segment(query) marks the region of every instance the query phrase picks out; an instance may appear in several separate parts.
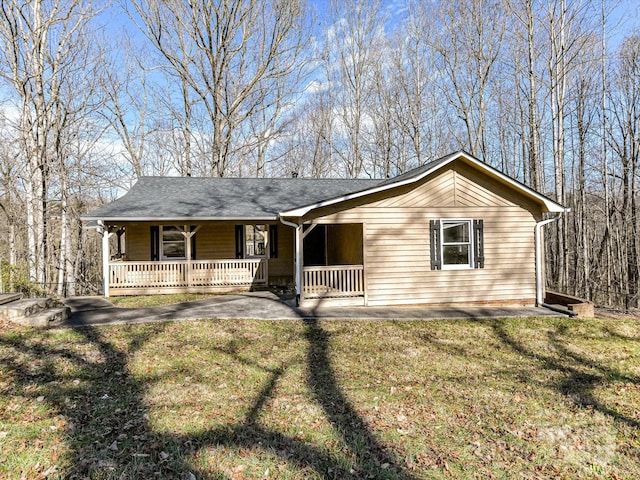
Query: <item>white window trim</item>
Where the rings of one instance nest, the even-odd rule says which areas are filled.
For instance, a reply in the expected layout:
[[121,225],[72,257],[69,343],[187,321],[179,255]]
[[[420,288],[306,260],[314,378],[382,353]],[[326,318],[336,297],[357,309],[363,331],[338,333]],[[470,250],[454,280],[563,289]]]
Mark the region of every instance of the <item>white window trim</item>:
[[184,227],[172,225],[160,225],[159,232],[159,241],[160,259],[164,261],[181,260],[186,260],[187,246],[186,241],[187,243],[187,237],[182,233],[183,237],[184,245],[185,256],[181,257],[166,257],[164,254],[164,237],[163,235],[165,227],[170,227],[179,229],[182,232],[184,232]]
[[[441,270],[470,270],[474,269],[473,261],[474,259],[475,251],[473,223],[473,219],[467,218],[440,218],[440,248]],[[444,224],[453,222],[467,222],[469,226],[469,242],[460,242],[448,243],[445,245],[469,245],[468,264],[445,264],[444,247],[445,247],[444,234]]]

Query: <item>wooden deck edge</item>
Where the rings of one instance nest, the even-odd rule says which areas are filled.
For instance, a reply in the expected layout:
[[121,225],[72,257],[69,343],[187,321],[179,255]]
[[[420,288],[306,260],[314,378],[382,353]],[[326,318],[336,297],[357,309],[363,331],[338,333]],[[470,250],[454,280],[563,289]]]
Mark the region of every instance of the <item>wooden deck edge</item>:
[[576,313],[578,317],[585,318],[593,318],[595,315],[595,307],[594,303],[584,299],[570,295],[550,290],[546,290],[545,303],[553,305],[560,305]]

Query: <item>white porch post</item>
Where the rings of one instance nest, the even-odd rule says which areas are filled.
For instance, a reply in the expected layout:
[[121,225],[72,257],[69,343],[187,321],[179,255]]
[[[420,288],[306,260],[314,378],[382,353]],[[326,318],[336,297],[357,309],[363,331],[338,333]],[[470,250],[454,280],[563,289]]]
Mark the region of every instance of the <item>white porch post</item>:
[[296,296],[296,305],[299,305],[301,297],[302,287],[302,277],[303,255],[303,238],[302,219],[299,218],[300,224],[295,223],[284,219],[285,218],[280,217],[280,222],[290,227],[294,228],[295,232],[295,274]]
[[301,297],[302,289],[302,279],[303,257],[303,235],[302,224],[296,226],[296,257],[295,261],[296,273],[296,304],[299,305]]
[[185,225],[182,233],[186,240],[185,251],[185,255],[187,260],[185,276],[185,280],[188,287],[192,287],[192,272],[191,274],[192,267],[191,263],[192,255],[191,240],[192,234],[189,226]]
[[102,231],[102,255],[103,273],[104,295],[105,297],[109,297],[109,262],[110,258],[109,241],[109,230],[107,226],[101,221],[99,221],[99,225],[101,225]]
[[186,260],[187,260],[185,276],[185,281],[190,288],[192,285],[192,247],[191,242],[192,238],[197,232],[201,227],[201,225],[197,225],[195,229],[191,232],[191,227],[188,225],[184,225],[182,233],[186,240],[185,252]]

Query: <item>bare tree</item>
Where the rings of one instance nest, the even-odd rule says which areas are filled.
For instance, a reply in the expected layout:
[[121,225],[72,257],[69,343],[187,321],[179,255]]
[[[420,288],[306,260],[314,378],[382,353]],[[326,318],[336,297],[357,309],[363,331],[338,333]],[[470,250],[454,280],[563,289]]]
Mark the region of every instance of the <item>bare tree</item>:
[[[283,97],[297,90],[298,86],[292,79],[299,70],[302,61],[301,54],[305,45],[301,20],[305,12],[303,4],[297,0],[282,0],[266,3],[255,0],[235,0],[224,2],[169,0],[162,2],[146,0],[132,0],[135,11],[130,16],[139,21],[140,29],[164,58],[167,67],[180,78],[184,98],[192,92],[207,113],[210,126],[210,164],[213,175],[222,176],[227,174],[229,164],[237,150],[242,131],[248,121],[279,102],[266,100],[276,90]],[[283,78],[288,79],[285,91],[277,89]]]
[[14,126],[24,159],[25,169],[23,173],[26,185],[26,218],[29,255],[28,262],[31,279],[42,284],[49,282],[49,243],[47,223],[49,219],[49,192],[53,165],[58,162],[56,144],[60,138],[62,123],[67,115],[68,102],[61,97],[65,85],[77,70],[85,67],[79,63],[80,54],[87,44],[84,40],[89,28],[89,22],[96,12],[91,2],[76,0],[49,2],[42,0],[23,1],[17,0],[6,0],[0,4],[0,76],[11,89],[11,96],[19,113]]
[[140,50],[135,48],[130,38],[123,32],[122,37],[112,42],[103,42],[116,46],[110,50],[101,52],[102,62],[102,70],[99,75],[103,82],[102,87],[108,99],[104,104],[103,112],[122,146],[122,155],[132,169],[136,178],[140,178],[145,172],[145,142],[148,136],[153,129],[153,117],[150,118],[150,100],[149,83],[147,71],[138,54]]
[[392,70],[391,83],[398,91],[397,105],[394,114],[397,123],[411,147],[407,155],[407,160],[411,166],[423,164],[427,161],[445,153],[443,146],[446,141],[446,130],[441,119],[446,116],[446,110],[438,99],[439,72],[434,68],[436,52],[432,45],[434,32],[432,17],[433,12],[429,3],[411,0],[408,7],[411,14],[406,20],[403,30],[396,33],[394,51],[390,52]]
[[[527,165],[526,180],[534,189],[539,190],[543,187],[542,179],[543,168],[540,150],[540,134],[541,122],[539,113],[538,96],[542,75],[539,71],[537,60],[540,56],[540,45],[537,40],[536,25],[540,22],[536,17],[536,11],[534,7],[534,0],[508,0],[509,10],[515,20],[512,32],[518,47],[513,50],[513,63],[515,67],[516,84],[522,92],[524,98],[518,102],[525,121],[521,121],[523,144],[526,149],[523,155]],[[525,59],[524,65],[520,65],[519,59]]]
[[433,45],[438,53],[438,65],[444,73],[445,82],[442,86],[442,91],[464,124],[466,136],[466,144],[470,153],[486,161],[488,152],[487,127],[487,111],[493,84],[493,69],[499,57],[506,28],[505,10],[502,2],[495,0],[470,0],[462,2],[439,2],[438,7],[439,31],[434,37]]
[[[549,55],[547,59],[549,72],[549,85],[551,113],[555,195],[556,199],[562,204],[567,204],[565,171],[566,143],[566,126],[569,80],[573,71],[580,62],[587,41],[590,37],[589,33],[590,27],[588,19],[588,4],[576,2],[568,6],[566,0],[547,1],[546,23],[549,45]],[[568,278],[568,267],[566,261],[566,239],[568,224],[567,216],[563,216],[556,229],[557,265],[553,281],[561,290],[567,286]]]
[[638,175],[640,171],[640,36],[636,35],[624,40],[619,49],[619,58],[615,73],[616,94],[612,97],[612,126],[615,130],[610,137],[612,147],[621,165],[620,180],[622,195],[620,210],[620,228],[622,239],[621,249],[619,253],[619,265],[624,267],[619,276],[628,302],[632,301],[634,306],[640,305],[640,301],[638,297],[640,277],[640,247],[638,239],[640,232],[638,209]]
[[341,159],[345,175],[349,177],[357,177],[361,175],[365,162],[364,150],[366,131],[371,120],[370,111],[374,89],[375,63],[382,61],[379,49],[381,45],[380,38],[384,33],[379,1],[350,0],[342,1],[331,1],[331,24],[325,46],[326,51],[324,55],[325,67],[338,123],[333,131],[331,142],[335,156]]
[[591,281],[591,261],[589,257],[590,239],[593,235],[593,226],[590,218],[593,210],[590,204],[587,189],[588,178],[592,177],[591,165],[593,159],[589,152],[596,151],[600,134],[595,130],[598,110],[598,86],[597,81],[598,59],[597,47],[599,38],[592,36],[582,57],[584,61],[575,69],[573,93],[569,106],[570,110],[569,123],[572,136],[572,157],[571,194],[572,220],[571,224],[573,235],[568,232],[569,266],[573,271],[569,287],[573,289],[571,293],[587,295]]

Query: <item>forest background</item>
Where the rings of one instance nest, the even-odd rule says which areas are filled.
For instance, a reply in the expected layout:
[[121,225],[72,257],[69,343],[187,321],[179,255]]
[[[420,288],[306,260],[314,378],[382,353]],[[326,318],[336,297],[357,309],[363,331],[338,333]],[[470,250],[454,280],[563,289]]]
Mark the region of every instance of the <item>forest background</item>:
[[124,193],[142,175],[290,177],[387,178],[461,148],[570,208],[571,212],[546,228],[547,283],[554,289],[592,299],[598,303],[627,309],[639,307],[640,255],[639,219],[640,95],[640,8],[635,0],[395,0],[341,0],[306,2],[302,0],[125,0],[109,2],[81,0],[1,0],[0,9],[0,257],[5,287],[73,295],[100,292],[101,284],[99,237],[81,226],[80,215]]

